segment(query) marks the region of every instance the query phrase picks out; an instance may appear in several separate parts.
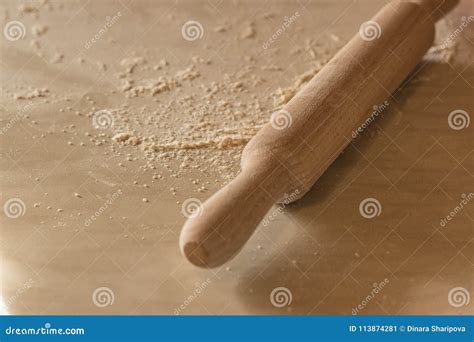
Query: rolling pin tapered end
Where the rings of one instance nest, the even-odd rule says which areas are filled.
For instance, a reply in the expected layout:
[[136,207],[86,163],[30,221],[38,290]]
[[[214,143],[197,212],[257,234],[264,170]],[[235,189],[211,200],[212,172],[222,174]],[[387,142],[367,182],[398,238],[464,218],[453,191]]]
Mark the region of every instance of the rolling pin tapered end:
[[180,245],[182,255],[190,262],[194,265],[199,267],[206,268],[213,267],[209,263],[209,255],[202,245],[198,242],[187,241],[189,242],[182,242]]
[[235,256],[250,237],[262,219],[274,202],[273,198],[259,187],[264,187],[267,180],[273,182],[273,178],[269,177],[267,172],[259,173],[242,171],[238,176],[208,199],[199,209],[199,214],[189,218],[184,225],[180,237],[180,249],[183,256],[196,266],[206,268],[212,268],[220,266]]

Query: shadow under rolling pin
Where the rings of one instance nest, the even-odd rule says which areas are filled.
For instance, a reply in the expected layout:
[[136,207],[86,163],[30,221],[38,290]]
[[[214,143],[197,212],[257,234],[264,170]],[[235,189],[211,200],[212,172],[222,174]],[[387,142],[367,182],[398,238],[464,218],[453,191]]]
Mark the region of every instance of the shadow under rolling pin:
[[434,41],[434,24],[457,4],[458,0],[395,0],[383,7],[337,54],[309,83],[288,102],[280,112],[274,113],[271,120],[252,138],[243,151],[241,161],[241,171],[237,177],[217,192],[204,203],[199,215],[189,218],[183,228],[180,238],[181,253],[192,263],[201,267],[216,267],[235,256],[250,237],[273,204],[285,200],[285,194],[299,194],[290,199],[295,200],[303,196],[350,142],[351,133],[365,121],[372,107],[386,101],[420,61]]

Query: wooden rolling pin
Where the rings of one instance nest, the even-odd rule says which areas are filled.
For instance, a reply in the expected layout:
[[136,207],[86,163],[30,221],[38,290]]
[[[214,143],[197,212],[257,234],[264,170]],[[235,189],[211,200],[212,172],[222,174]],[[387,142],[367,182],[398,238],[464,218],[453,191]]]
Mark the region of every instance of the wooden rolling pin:
[[360,31],[347,44],[310,82],[287,103],[281,111],[273,114],[271,119],[244,148],[241,160],[241,171],[238,176],[207,200],[196,215],[188,219],[183,228],[180,238],[181,253],[192,263],[201,267],[217,267],[237,254],[275,203],[295,200],[303,196],[350,142],[351,132],[357,129],[368,117],[374,105],[382,104],[395,91],[414,68],[432,44],[434,37],[434,23],[457,4],[457,0],[398,0],[391,2],[381,9],[370,21],[363,24]]

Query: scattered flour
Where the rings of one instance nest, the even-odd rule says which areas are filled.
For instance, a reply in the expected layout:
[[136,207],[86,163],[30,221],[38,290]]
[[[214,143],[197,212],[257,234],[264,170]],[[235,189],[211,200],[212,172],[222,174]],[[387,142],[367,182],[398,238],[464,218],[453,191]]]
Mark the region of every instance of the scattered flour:
[[255,38],[256,34],[255,24],[252,22],[247,22],[242,30],[240,34],[240,38],[242,39],[246,39]]
[[20,100],[27,100],[36,98],[40,98],[49,96],[50,92],[49,89],[43,88],[37,88],[26,94],[14,94],[15,99]]
[[[77,59],[78,64],[82,69],[91,66],[107,74],[107,81],[116,82],[109,93],[124,99],[110,111],[114,123],[105,130],[92,130],[86,134],[89,145],[111,147],[103,154],[121,156],[120,167],[126,167],[138,159],[144,161],[143,170],[153,170],[151,181],[159,181],[166,177],[195,176],[199,172],[209,179],[209,175],[215,176],[214,183],[224,183],[233,178],[238,171],[241,152],[249,140],[267,123],[271,113],[288,103],[323,67],[344,43],[343,39],[330,32],[322,43],[307,39],[299,46],[292,47],[288,53],[299,54],[304,60],[309,69],[277,87],[271,81],[275,76],[288,75],[286,68],[272,60],[264,61],[251,51],[243,57],[241,67],[234,72],[209,78],[209,68],[219,69],[212,66],[213,62],[209,57],[200,57],[196,49],[188,58],[187,63],[168,54],[155,55],[142,51],[132,51],[118,61],[104,63],[90,60],[84,56]],[[237,39],[257,39],[256,23],[249,21],[241,25],[229,23],[212,28],[215,33],[229,33],[236,29]],[[89,112],[68,107],[60,110],[61,114],[74,114],[90,121],[93,116],[103,105],[86,96]],[[36,24],[30,27],[35,39],[29,42],[32,49],[39,52],[41,37],[49,31],[48,25]],[[34,89],[27,93],[13,95],[19,100],[50,97],[49,89]],[[454,48],[433,47],[428,55],[449,61],[454,53]],[[37,13],[39,8],[24,3],[19,10],[23,13]],[[65,56],[59,52],[50,57],[50,63],[61,63]],[[208,185],[192,180],[197,192],[206,191]],[[255,96],[255,89],[268,86],[268,95]],[[85,146],[85,142],[71,139],[69,146]],[[276,14],[268,13],[263,19],[273,18]]]
[[[126,98],[142,98],[152,100],[156,105],[137,108],[129,104],[111,110],[114,118],[111,139],[113,143],[111,147],[112,153],[121,154],[121,148],[137,146],[146,163],[146,169],[155,170],[157,163],[167,169],[170,176],[176,178],[194,173],[198,171],[206,175],[219,174],[214,183],[223,184],[233,178],[239,170],[239,162],[242,149],[267,121],[272,112],[286,103],[318,72],[337,49],[330,52],[321,52],[322,58],[311,61],[313,67],[295,78],[290,86],[278,88],[263,99],[251,94],[253,88],[266,82],[265,78],[255,73],[256,68],[274,73],[284,72],[282,68],[273,64],[257,66],[257,61],[250,56],[246,60],[246,65],[232,74],[223,74],[220,81],[211,81],[201,80],[202,68],[213,62],[196,55],[190,56],[191,64],[180,70],[162,58],[158,63],[137,54],[121,60],[118,66],[122,71],[115,74],[120,83],[118,87]],[[239,38],[252,38],[256,33],[253,23],[247,23]],[[107,140],[98,136],[90,139],[95,144],[106,144]],[[192,183],[197,186],[195,192],[203,192],[207,190],[205,184]],[[152,180],[163,180],[164,174],[153,172]],[[304,49],[313,49],[312,42],[306,42]],[[134,161],[133,155],[126,155],[126,161]],[[119,166],[124,167],[126,164],[120,162]]]
[[448,63],[452,62],[452,60],[456,53],[456,44],[455,42],[450,45],[436,45],[430,48],[427,53],[426,58],[432,61],[439,63]]
[[127,133],[120,133],[116,134],[111,138],[116,142],[121,143],[125,145],[130,145],[135,146],[140,144],[142,142],[136,136],[131,133],[125,132]]
[[47,33],[49,27],[45,25],[34,25],[31,30],[34,36],[35,35],[37,37],[41,36]]

